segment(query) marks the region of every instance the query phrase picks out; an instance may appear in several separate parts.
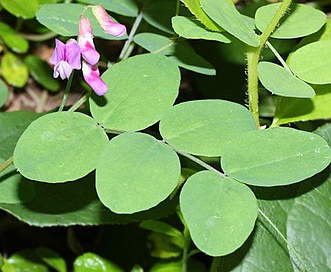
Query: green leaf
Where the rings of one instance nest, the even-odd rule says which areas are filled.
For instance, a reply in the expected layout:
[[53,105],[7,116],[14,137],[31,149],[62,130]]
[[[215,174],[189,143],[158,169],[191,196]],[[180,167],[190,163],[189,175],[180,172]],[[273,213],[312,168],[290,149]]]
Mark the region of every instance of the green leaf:
[[297,190],[298,184],[284,187],[263,187],[253,188],[254,193],[258,199],[258,205],[260,211],[256,225],[252,234],[242,247],[233,253],[220,259],[220,268],[225,271],[238,272],[246,271],[251,272],[261,271],[277,272],[282,271],[293,272],[292,264],[287,247],[286,243],[275,230],[272,226],[261,214],[262,211],[272,222],[278,229],[285,238],[286,236],[286,225],[288,213],[293,205]]
[[89,272],[93,271],[102,272],[123,272],[123,271],[120,267],[106,259],[99,256],[99,255],[93,253],[87,252],[89,253],[85,253],[77,258],[74,262],[74,272]]
[[2,33],[4,34],[0,34],[5,44],[13,51],[17,53],[26,53],[29,47],[29,44],[27,40],[23,38],[18,35],[13,33],[12,34]]
[[132,132],[122,134],[112,139],[104,149],[100,156],[96,171],[96,187],[99,198],[104,205],[114,212],[121,214],[129,214],[149,209],[157,205],[162,201],[167,198],[176,187],[180,176],[180,164],[179,159],[175,152],[168,146],[163,143],[159,142],[153,137],[146,134]]
[[98,198],[95,188],[94,175],[89,175],[77,181],[57,184],[51,184],[35,182],[35,197],[31,202],[24,204],[12,204],[0,203],[0,208],[8,212],[20,220],[30,225],[42,227],[57,226],[85,225],[115,224],[134,222],[155,218],[163,217],[175,212],[175,209],[178,203],[178,199],[167,200],[163,202],[156,207],[147,211],[134,214],[135,215],[120,215],[113,213],[102,204]]
[[134,38],[134,42],[150,52],[157,52],[161,54],[167,55],[177,63],[177,65],[188,70],[207,75],[215,75],[216,71],[209,62],[208,62],[195,52],[194,50],[187,42],[183,41],[180,42],[174,41],[169,38],[153,33],[138,33]]
[[28,0],[24,1],[18,0],[1,0],[0,2],[4,9],[5,9],[12,14],[17,17],[21,17],[24,19],[30,19],[34,17],[39,6],[38,0]]
[[183,234],[177,229],[166,223],[160,221],[152,220],[148,220],[141,222],[139,225],[141,228],[153,231],[159,233],[164,234],[169,236],[178,237],[183,237]]
[[38,113],[23,111],[16,111],[12,112],[0,112],[0,127],[5,129],[0,129],[0,158],[7,159],[12,156],[15,147],[18,140],[30,123],[41,116],[43,115]]
[[136,2],[133,0],[111,0],[113,1],[105,0],[79,0],[79,2],[81,2],[93,5],[100,5],[106,9],[106,10],[119,14],[130,17],[135,17],[138,13],[138,8]]
[[273,122],[275,126],[292,122],[314,120],[331,118],[331,109],[329,105],[331,98],[331,85],[314,85],[313,87],[316,92],[316,96],[309,99],[289,98],[282,97],[278,98],[277,103],[276,110]]
[[224,0],[201,0],[201,5],[204,11],[219,25],[225,30],[243,42],[251,46],[258,47],[260,42],[258,34],[256,35],[250,21],[244,16],[239,13],[232,1]]
[[330,218],[331,208],[330,204],[331,186],[331,179],[330,176],[324,181],[320,177],[301,184],[298,193],[299,196],[295,198],[294,204],[288,215],[287,228],[287,233],[290,255],[293,261],[297,264],[298,268],[296,271],[330,271],[331,266],[330,265],[329,258],[331,250],[331,222]]
[[[326,22],[326,14],[308,5],[302,4],[296,4],[290,11],[287,15],[282,18],[279,27],[272,33],[271,37],[281,39],[289,39],[307,36],[318,31]],[[255,14],[255,23],[257,28],[262,32],[264,31],[277,11],[281,3],[275,3],[263,6],[258,9]]]
[[311,86],[297,78],[288,71],[283,67],[273,63],[263,61],[265,62],[259,62],[258,67],[258,75],[261,82],[264,87],[272,93],[282,96],[290,97],[307,98],[313,97],[315,95],[315,91]]
[[40,247],[39,247],[35,249],[36,254],[46,263],[51,267],[57,271],[60,272],[65,272],[67,271],[66,268],[65,260],[56,252],[55,251],[48,248]]
[[169,236],[164,234],[152,232],[148,237],[148,244],[150,248],[150,253],[152,257],[166,259],[173,258],[177,257],[181,255],[183,251],[185,241],[183,237],[179,237]]
[[176,105],[165,114],[161,120],[160,125],[160,132],[165,141],[175,148],[195,155],[212,156],[218,156],[222,155],[224,145],[231,140],[243,134],[256,129],[253,119],[249,111],[244,107],[236,103],[223,100],[199,100],[186,102]]
[[150,271],[151,272],[182,272],[182,266],[183,266],[181,261],[177,262],[159,262],[154,265],[153,266]]
[[[16,204],[17,203],[25,203],[29,202],[34,198],[35,194],[35,190],[34,185],[31,181],[24,179],[21,175],[16,172],[14,167],[10,166],[4,171],[0,173],[0,203]],[[1,158],[0,157],[0,165],[6,161]]]
[[14,151],[14,165],[22,175],[30,179],[46,182],[63,182],[77,179],[82,177],[95,169],[97,160],[102,150],[108,141],[108,137],[100,126],[98,126],[96,121],[84,114],[75,112],[57,112],[48,114],[31,123],[19,140]]
[[200,0],[181,0],[190,11],[198,20],[208,28],[211,30],[216,31],[223,31],[223,29],[219,26],[212,20],[211,20],[201,7]]
[[[46,4],[41,6],[37,12],[36,19],[43,25],[60,35],[69,37],[78,35],[78,29],[79,19],[85,6],[84,5],[69,3],[64,4],[58,3],[60,4]],[[109,40],[117,40],[126,39],[127,36],[116,37],[109,34],[103,31],[92,13],[90,9],[89,9],[83,14],[90,19],[93,32],[94,36]]]
[[278,127],[264,130],[253,131],[235,139],[227,144],[224,148],[221,161],[222,169],[231,177],[247,184],[259,186],[273,186],[286,185],[301,181],[312,176],[321,171],[329,165],[331,156],[331,152],[330,148],[324,139],[312,133],[297,130],[289,128]]
[[246,185],[239,183],[228,177],[224,178],[216,173],[208,171],[201,171],[189,178],[182,189],[180,196],[180,206],[183,216],[188,227],[194,244],[202,251],[207,254],[213,256],[219,256],[226,255],[234,251],[243,244],[253,230],[257,216],[257,204],[256,199],[253,193]]
[[5,83],[1,80],[0,81],[0,109],[5,104],[7,99],[8,99],[9,92],[7,87]]
[[44,61],[37,57],[33,55],[29,55],[25,58],[24,63],[28,66],[31,76],[39,83],[48,90],[52,91],[53,92],[58,91],[60,87],[58,80],[54,79],[52,75],[52,71],[48,64]]
[[171,19],[176,13],[176,2],[174,1],[162,0],[160,1],[155,1],[145,7],[144,13],[143,13],[145,21],[156,28],[170,34],[174,34],[171,25]]
[[180,79],[180,73],[178,68],[174,62],[161,55],[153,54],[144,54],[129,58],[116,64],[104,73],[102,77],[109,87],[109,92],[102,97],[96,97],[90,100],[90,107],[93,117],[104,127],[117,130],[131,131],[140,130],[150,126],[160,120],[165,111],[169,109],[173,104],[178,94]]
[[294,52],[291,56],[289,60],[289,66],[295,75],[301,79],[309,83],[318,84],[327,84],[331,83],[331,64],[328,53],[331,49],[331,43],[330,39],[325,41],[320,41],[311,43],[300,48]]
[[187,39],[197,39],[212,40],[221,42],[225,43],[229,43],[232,41],[229,39],[221,33],[208,30],[206,30],[203,24],[191,18],[182,16],[176,16],[172,18],[172,26],[175,31],[178,35]]
[[38,272],[47,272],[49,271],[37,254],[31,249],[25,249],[17,252],[12,255],[8,258],[8,263],[9,263],[15,268],[15,272],[35,271]]
[[2,58],[1,65],[2,75],[7,82],[9,84],[15,87],[23,87],[27,81],[28,79],[28,70],[27,66],[18,59],[14,54],[7,52]]

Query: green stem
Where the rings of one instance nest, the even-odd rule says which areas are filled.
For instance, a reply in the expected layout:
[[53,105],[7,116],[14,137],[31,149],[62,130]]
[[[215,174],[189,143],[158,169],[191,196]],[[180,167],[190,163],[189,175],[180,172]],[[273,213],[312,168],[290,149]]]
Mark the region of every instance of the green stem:
[[216,173],[224,177],[226,177],[227,176],[223,173],[214,168],[200,159],[194,156],[183,151],[181,151],[169,145],[174,151],[183,156],[189,159],[206,169]]
[[68,80],[65,91],[63,97],[62,102],[60,106],[58,112],[62,111],[66,104],[68,97],[68,96],[71,86],[73,78],[74,72],[72,72]]
[[291,4],[292,0],[283,0],[281,4],[273,17],[263,33],[261,34],[260,39],[260,43],[259,47],[254,47],[248,46],[246,56],[247,54],[247,61],[248,83],[248,89],[249,109],[253,116],[255,122],[258,128],[260,127],[259,118],[258,95],[258,76],[257,71],[258,63],[260,59],[261,52],[265,44],[270,36],[277,26],[280,20],[285,14]]
[[54,32],[51,31],[43,34],[29,34],[21,33],[18,35],[25,39],[30,41],[39,42],[45,41],[53,38],[57,36],[58,36],[58,34]]
[[272,45],[268,40],[266,43],[266,44],[270,50],[271,50],[278,60],[287,71],[292,75],[293,75],[292,71],[290,69],[287,65],[286,63],[278,52]]
[[221,261],[221,257],[214,257],[212,263],[210,270],[210,272],[218,272],[219,269],[218,269],[220,265]]
[[189,257],[188,252],[189,254],[189,248],[191,243],[191,239],[189,231],[185,223],[184,225],[184,231],[183,233],[185,241],[184,242],[184,246],[182,258],[182,272],[186,272],[187,270],[187,265]]
[[180,0],[177,0],[176,6],[176,10],[175,15],[178,16],[179,15],[180,5]]
[[75,103],[70,107],[68,111],[72,111],[72,112],[76,110],[87,101],[90,95],[88,92],[87,94],[86,94],[82,97]]
[[13,157],[11,157],[5,161],[1,166],[0,164],[0,173],[2,172],[10,166],[13,162]]
[[124,59],[124,56],[128,57],[127,51],[130,49],[130,46],[133,40],[135,34],[142,20],[143,16],[143,11],[141,11],[136,18],[133,25],[127,40],[124,45],[120,54],[119,57],[120,60]]

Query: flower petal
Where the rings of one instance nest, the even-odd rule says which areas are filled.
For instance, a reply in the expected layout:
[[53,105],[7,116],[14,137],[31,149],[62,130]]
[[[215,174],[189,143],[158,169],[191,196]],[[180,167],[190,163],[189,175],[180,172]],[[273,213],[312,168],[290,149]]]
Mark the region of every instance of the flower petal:
[[55,65],[54,70],[53,77],[56,78],[59,76],[60,76],[62,80],[63,80],[70,77],[70,75],[73,69],[72,68],[67,62],[63,61],[60,61]]
[[50,63],[54,65],[56,65],[60,60],[64,60],[65,56],[65,44],[60,41],[61,40],[55,39],[55,43],[56,45],[53,53],[50,59]]
[[126,32],[126,28],[124,25],[114,22],[103,7],[99,5],[96,5],[92,7],[92,11],[97,20],[104,31],[114,36],[121,36],[125,34]]
[[81,69],[81,57],[80,48],[75,39],[69,39],[66,44],[66,59],[69,64],[72,68],[77,70]]
[[100,78],[100,74],[98,69],[97,66],[93,65],[91,65],[88,63],[84,61],[83,60],[82,67],[83,76],[85,80],[91,87],[96,94],[100,96],[104,95],[108,90],[108,87],[104,81]]
[[90,21],[87,17],[81,16],[79,23],[79,28],[78,43],[83,57],[89,64],[94,65],[98,62],[100,57],[99,53],[95,50],[95,48],[93,40],[93,35],[91,26]]

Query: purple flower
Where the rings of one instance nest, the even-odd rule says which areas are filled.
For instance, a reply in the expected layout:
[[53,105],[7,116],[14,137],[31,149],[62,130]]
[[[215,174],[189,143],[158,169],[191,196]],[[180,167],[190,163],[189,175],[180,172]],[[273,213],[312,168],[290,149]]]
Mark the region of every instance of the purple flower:
[[99,5],[96,5],[92,7],[92,11],[97,20],[104,31],[114,36],[121,36],[125,34],[126,32],[126,28],[124,25],[114,22],[103,7]]
[[108,90],[108,86],[106,84],[100,77],[100,73],[97,66],[96,65],[92,65],[88,63],[84,60],[82,63],[82,70],[84,79],[91,87],[96,94],[100,96],[104,95]]
[[99,61],[100,55],[96,50],[94,45],[93,38],[93,34],[91,26],[90,21],[87,17],[81,16],[79,23],[78,45],[79,45],[81,52],[82,55],[85,61],[87,61],[89,64],[94,65]]
[[61,79],[69,78],[72,71],[74,69],[78,70],[81,69],[81,57],[80,48],[77,43],[74,39],[70,39],[64,44],[59,39],[55,39],[56,46],[50,61],[54,65],[54,70],[53,77],[56,78],[60,75]]

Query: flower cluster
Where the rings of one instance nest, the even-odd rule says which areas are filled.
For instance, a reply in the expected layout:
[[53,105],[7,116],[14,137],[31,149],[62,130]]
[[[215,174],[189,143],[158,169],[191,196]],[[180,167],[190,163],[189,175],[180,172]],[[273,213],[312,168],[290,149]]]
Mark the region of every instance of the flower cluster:
[[[89,84],[96,94],[100,96],[105,94],[109,88],[106,84],[100,77],[100,73],[97,64],[100,58],[100,54],[96,51],[93,40],[93,34],[91,24],[89,19],[82,15],[79,22],[79,27],[78,40],[70,39],[64,44],[57,39],[55,40],[56,46],[50,61],[54,66],[54,70],[53,77],[57,78],[59,76],[63,79],[69,78],[73,69],[79,70],[82,69],[84,80]],[[102,6],[98,5],[92,7],[92,11],[97,20],[104,31],[114,36],[121,36],[126,33],[126,29],[124,25],[114,22],[110,17]]]

